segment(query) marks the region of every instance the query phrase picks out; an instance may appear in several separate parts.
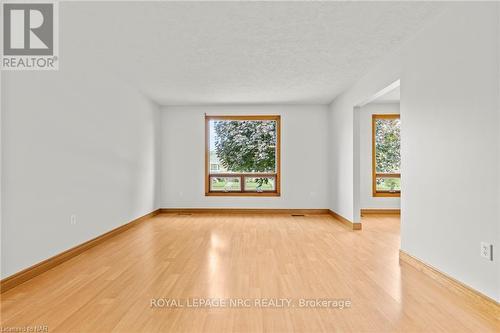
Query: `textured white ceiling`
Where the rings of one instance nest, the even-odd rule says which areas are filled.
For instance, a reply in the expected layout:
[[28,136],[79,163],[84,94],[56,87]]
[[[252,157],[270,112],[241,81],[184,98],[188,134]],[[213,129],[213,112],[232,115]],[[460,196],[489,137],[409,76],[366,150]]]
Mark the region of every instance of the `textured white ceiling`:
[[61,31],[61,67],[64,62],[64,47],[69,55],[68,44],[78,51],[88,47],[90,56],[99,57],[99,61],[157,102],[164,105],[207,104],[327,103],[362,76],[368,69],[422,26],[441,9],[442,5],[428,2],[174,2],[100,2],[79,3],[63,2],[60,9]]

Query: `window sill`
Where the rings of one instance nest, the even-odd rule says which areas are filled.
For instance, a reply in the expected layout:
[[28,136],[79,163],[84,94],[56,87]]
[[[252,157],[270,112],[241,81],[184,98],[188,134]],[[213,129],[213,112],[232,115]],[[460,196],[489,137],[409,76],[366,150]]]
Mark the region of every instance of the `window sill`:
[[400,197],[401,193],[402,192],[375,192],[374,194],[373,192],[373,197]]
[[252,197],[279,197],[281,193],[277,192],[207,192],[206,191],[205,196],[226,196],[243,197],[247,196]]

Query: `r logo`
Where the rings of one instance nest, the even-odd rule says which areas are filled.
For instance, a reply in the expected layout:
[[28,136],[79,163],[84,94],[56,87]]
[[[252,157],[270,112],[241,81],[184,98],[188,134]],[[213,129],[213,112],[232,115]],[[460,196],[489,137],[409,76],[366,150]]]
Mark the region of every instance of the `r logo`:
[[34,55],[38,56],[54,54],[54,19],[53,4],[49,3],[12,3],[8,4],[4,4],[3,13],[3,55]]

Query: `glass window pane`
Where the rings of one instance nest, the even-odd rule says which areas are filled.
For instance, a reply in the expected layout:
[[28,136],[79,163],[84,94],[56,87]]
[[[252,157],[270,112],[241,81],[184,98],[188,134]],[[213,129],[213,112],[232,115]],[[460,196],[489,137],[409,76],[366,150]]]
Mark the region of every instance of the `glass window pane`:
[[210,177],[210,190],[213,191],[229,192],[232,191],[240,191],[241,189],[240,178],[238,177]]
[[209,120],[209,144],[210,174],[225,173],[276,173],[277,122],[275,120]]
[[400,118],[379,118],[375,120],[375,149],[376,173],[400,173]]
[[400,192],[401,190],[400,178],[390,177],[377,177],[376,180],[376,190],[382,192]]
[[266,191],[275,191],[276,187],[275,186],[275,177],[245,177],[245,191],[265,192]]

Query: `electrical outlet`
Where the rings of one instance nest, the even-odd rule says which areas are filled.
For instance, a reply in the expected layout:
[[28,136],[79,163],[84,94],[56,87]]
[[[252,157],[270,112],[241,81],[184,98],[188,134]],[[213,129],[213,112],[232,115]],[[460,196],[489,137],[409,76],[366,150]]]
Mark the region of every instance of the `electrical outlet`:
[[77,221],[76,215],[71,215],[70,218],[70,222],[73,226],[74,225],[78,222]]
[[493,260],[493,245],[485,242],[481,242],[481,257],[482,257],[491,261]]

